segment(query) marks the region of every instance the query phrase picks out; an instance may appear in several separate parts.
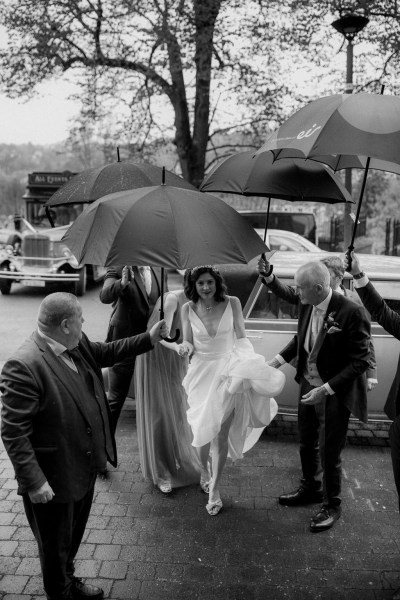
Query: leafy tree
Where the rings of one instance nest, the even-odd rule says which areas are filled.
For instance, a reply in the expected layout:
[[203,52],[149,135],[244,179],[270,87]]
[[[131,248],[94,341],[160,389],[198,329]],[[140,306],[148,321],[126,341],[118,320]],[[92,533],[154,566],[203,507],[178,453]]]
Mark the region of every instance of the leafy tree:
[[29,97],[41,82],[68,72],[74,73],[80,86],[79,96],[83,103],[83,116],[87,123],[100,122],[102,134],[111,135],[116,131],[120,141],[128,141],[135,151],[140,151],[145,144],[172,131],[182,173],[190,182],[199,183],[203,177],[207,148],[212,136],[238,129],[249,132],[254,124],[276,122],[283,96],[288,89],[279,82],[280,67],[279,62],[280,50],[275,43],[281,32],[290,28],[289,15],[278,0],[248,0],[244,3],[240,0],[119,0],[8,0],[1,8],[0,17],[9,34],[9,46],[0,52],[1,73],[4,88],[11,97]]
[[48,79],[69,76],[79,84],[77,95],[82,103],[82,115],[72,134],[72,142],[84,143],[83,154],[84,164],[93,164],[93,153],[87,148],[88,132],[103,143],[103,155],[115,160],[115,145],[123,145],[130,156],[148,158],[148,152],[166,140],[173,140],[183,176],[197,185],[202,179],[205,166],[221,154],[260,145],[268,132],[296,108],[319,95],[342,92],[344,76],[344,52],[335,63],[335,54],[342,50],[344,42],[331,26],[333,20],[351,10],[369,15],[371,23],[357,38],[355,65],[356,89],[378,90],[380,81],[386,79],[391,93],[395,93],[400,56],[399,39],[399,18],[397,3],[382,0],[212,0],[5,0],[0,7],[0,18],[9,33],[9,45],[0,52],[0,75],[3,88],[11,98],[28,98]]

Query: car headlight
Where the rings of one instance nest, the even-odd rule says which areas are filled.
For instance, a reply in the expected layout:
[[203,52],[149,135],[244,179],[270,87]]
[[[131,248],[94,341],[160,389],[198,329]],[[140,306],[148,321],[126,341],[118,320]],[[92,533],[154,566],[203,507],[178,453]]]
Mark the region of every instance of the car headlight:
[[66,245],[62,243],[55,243],[53,244],[52,245],[52,252],[54,257],[57,258],[64,258],[69,259],[72,257],[72,253]]

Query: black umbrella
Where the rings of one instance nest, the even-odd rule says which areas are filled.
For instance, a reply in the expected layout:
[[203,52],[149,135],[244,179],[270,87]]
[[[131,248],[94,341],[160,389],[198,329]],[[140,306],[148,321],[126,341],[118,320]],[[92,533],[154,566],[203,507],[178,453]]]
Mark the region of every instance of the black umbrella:
[[400,157],[400,97],[386,95],[380,94],[370,94],[366,93],[333,95],[317,99],[296,112],[275,131],[269,137],[257,154],[272,151],[277,158],[292,156],[307,158],[324,162],[336,169],[364,166],[364,173],[351,242],[348,249],[348,255],[354,248],[355,234],[369,168],[377,168],[399,173]]
[[102,166],[85,170],[73,177],[50,197],[45,204],[45,207],[50,207],[80,203],[90,203],[105,195],[117,192],[161,184],[163,182],[178,188],[196,190],[194,186],[179,176],[165,169],[148,163],[140,163],[129,161],[119,161]]
[[[268,250],[254,229],[231,207],[217,197],[194,190],[187,190],[166,185],[160,185],[110,194],[89,205],[69,228],[62,239],[79,262],[107,266],[117,266],[125,264],[142,264],[169,268],[185,269],[203,264],[214,264],[247,263],[255,256]],[[161,294],[161,319],[163,316],[163,288]],[[162,272],[161,283],[165,279]]]
[[211,192],[227,192],[249,196],[262,196],[269,197],[264,237],[265,242],[268,225],[268,220],[271,197],[291,201],[308,201],[329,203],[354,202],[341,180],[326,165],[300,158],[287,158],[275,162],[273,152],[265,152],[255,155],[253,151],[247,151],[232,155],[222,160],[207,173],[200,187],[200,191]]

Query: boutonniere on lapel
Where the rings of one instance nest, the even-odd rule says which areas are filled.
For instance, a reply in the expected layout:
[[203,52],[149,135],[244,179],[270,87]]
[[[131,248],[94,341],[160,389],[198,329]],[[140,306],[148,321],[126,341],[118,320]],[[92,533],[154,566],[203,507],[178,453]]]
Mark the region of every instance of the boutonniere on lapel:
[[336,312],[332,312],[325,316],[323,324],[324,330],[328,333],[326,334],[331,334],[339,332],[343,331],[342,330],[339,325],[335,320],[334,317],[335,319]]

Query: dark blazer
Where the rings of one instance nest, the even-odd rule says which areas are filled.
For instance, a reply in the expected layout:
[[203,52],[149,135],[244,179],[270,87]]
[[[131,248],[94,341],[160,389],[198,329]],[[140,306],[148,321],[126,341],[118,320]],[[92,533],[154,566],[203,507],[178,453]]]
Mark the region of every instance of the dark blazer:
[[[370,313],[373,319],[379,323],[385,330],[396,338],[400,340],[400,315],[389,307],[373,286],[370,281],[365,287],[359,288],[355,288],[365,306]],[[385,404],[384,410],[388,417],[393,420],[400,414],[400,357],[399,361],[394,379],[391,386],[388,397]]]
[[[140,275],[136,265],[133,268],[134,278],[132,282],[131,280],[123,290],[121,287],[122,267],[111,268],[107,269],[103,287],[100,293],[100,299],[103,304],[113,304],[113,309],[110,320],[106,341],[111,341],[138,334],[146,331],[148,320],[153,310],[155,304],[161,292],[161,269],[151,269],[152,273],[152,291],[149,299],[147,295]],[[164,277],[164,292],[168,290],[167,283],[167,274]]]
[[[93,448],[93,442],[86,402],[97,402],[107,422],[110,416],[110,411],[106,397],[100,368],[110,366],[127,356],[137,355],[152,349],[149,333],[110,343],[93,343],[84,334],[79,345],[81,356],[90,366],[90,373],[93,378],[93,394],[89,397],[73,385],[70,370],[54,353],[43,338],[35,332],[4,365],[1,375],[0,387],[3,397],[1,432],[4,445],[13,465],[21,494],[38,488],[47,480],[55,493],[55,501],[63,502],[76,501],[86,494],[92,474],[90,470],[90,454]],[[106,423],[106,446],[111,449],[107,457],[109,462],[116,467],[117,457],[114,437]]]
[[[328,307],[327,314],[334,313],[333,318],[342,331],[328,334],[324,327],[322,332],[321,343],[316,361],[319,374],[324,383],[328,383],[336,395],[355,416],[366,423],[367,419],[367,392],[365,372],[368,367],[370,340],[370,323],[365,309],[337,293],[332,291],[332,297]],[[297,334],[280,353],[287,363],[296,358],[296,381],[299,382],[304,372],[308,355],[304,347],[305,338],[312,311],[312,305],[300,305]]]
[[[275,276],[272,281],[268,284],[263,281],[264,285],[270,289],[276,296],[291,304],[300,304],[299,298],[293,287],[284,284]],[[377,368],[375,350],[372,337],[370,339],[370,356],[368,368],[366,372],[366,377],[373,379],[377,379]],[[363,305],[357,293],[342,286],[345,297],[359,305]]]

